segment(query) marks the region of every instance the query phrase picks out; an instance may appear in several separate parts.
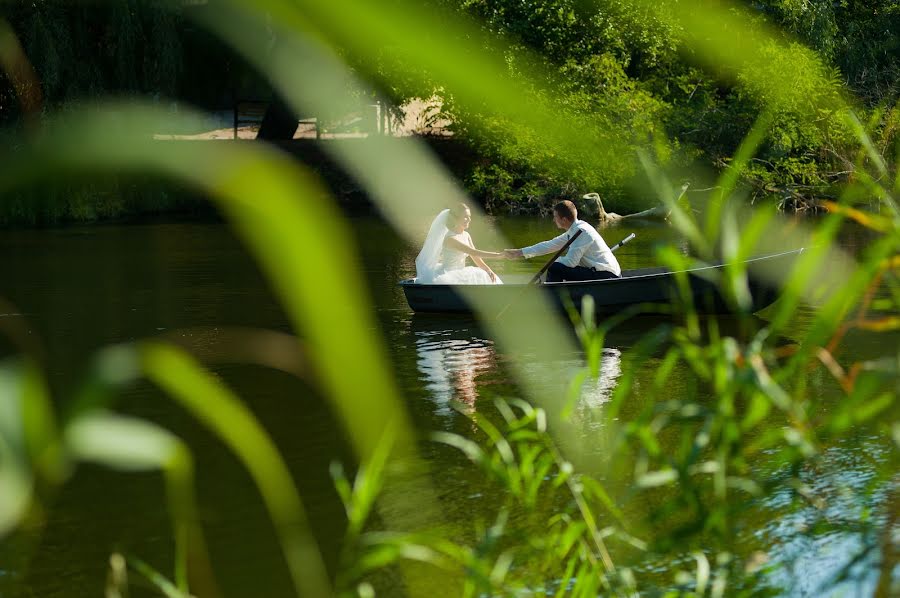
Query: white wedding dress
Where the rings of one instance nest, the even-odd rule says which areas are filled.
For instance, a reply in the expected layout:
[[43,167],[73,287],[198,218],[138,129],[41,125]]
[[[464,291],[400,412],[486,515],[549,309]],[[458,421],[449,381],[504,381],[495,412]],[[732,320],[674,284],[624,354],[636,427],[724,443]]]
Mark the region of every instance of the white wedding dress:
[[[480,268],[466,265],[467,253],[443,246],[444,241],[450,233],[446,225],[449,215],[449,210],[444,210],[434,220],[422,249],[416,259],[417,282],[427,284],[452,284],[457,285],[480,284],[502,284],[500,278],[496,276],[496,282],[491,281],[489,274]],[[458,240],[464,244],[472,245],[471,238],[468,233],[464,231]]]
[[[487,272],[478,267],[465,265],[468,254],[445,246],[441,253],[441,267],[434,280],[434,284],[494,284]],[[466,231],[460,235],[466,237],[467,243],[460,238],[461,242],[471,245],[471,239]],[[496,277],[497,283],[502,284],[498,276]]]

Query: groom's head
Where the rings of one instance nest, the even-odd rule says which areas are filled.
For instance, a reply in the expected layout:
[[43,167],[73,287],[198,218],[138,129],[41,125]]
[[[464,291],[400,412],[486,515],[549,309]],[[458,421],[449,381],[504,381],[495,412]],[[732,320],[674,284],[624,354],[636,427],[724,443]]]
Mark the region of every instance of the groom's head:
[[567,200],[556,203],[553,208],[554,223],[559,229],[567,230],[577,219],[577,210],[573,202]]

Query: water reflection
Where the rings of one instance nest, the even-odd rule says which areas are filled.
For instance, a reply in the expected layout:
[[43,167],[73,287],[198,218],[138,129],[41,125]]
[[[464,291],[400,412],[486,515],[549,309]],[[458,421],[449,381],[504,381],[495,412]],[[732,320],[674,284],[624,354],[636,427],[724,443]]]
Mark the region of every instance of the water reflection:
[[597,377],[588,377],[581,386],[579,399],[576,405],[576,411],[585,411],[598,408],[605,404],[610,398],[622,373],[621,361],[622,353],[618,348],[608,347],[603,349]]
[[476,323],[470,319],[444,319],[413,317],[410,321],[410,328],[414,338],[417,356],[417,367],[430,400],[435,404],[435,413],[442,416],[450,415],[453,411],[452,402],[457,401],[474,411],[478,398],[479,379],[492,375],[496,378],[498,366],[494,343],[480,334]]
[[[435,406],[434,413],[443,417],[452,413],[454,400],[466,406],[470,412],[475,410],[479,399],[486,395],[485,390],[494,390],[491,395],[516,394],[510,377],[503,367],[506,357],[499,353],[493,342],[473,318],[457,317],[412,316],[408,323],[415,344],[417,369],[428,398]],[[597,376],[586,373],[584,356],[581,352],[558,356],[557,360],[529,363],[528,369],[544,399],[567,401],[572,419],[585,423],[593,421],[592,414],[609,400],[622,373],[622,348],[609,345],[602,350]]]
[[[797,471],[798,480],[808,487],[808,492],[800,493],[788,487],[767,496],[761,501],[758,517],[763,523],[753,531],[753,537],[769,550],[769,557],[781,566],[770,571],[771,584],[797,595],[812,596],[876,595],[875,588],[878,583],[878,547],[887,519],[890,487],[876,485],[878,463],[888,462],[889,455],[881,437],[862,435],[855,439],[845,439],[825,451],[820,467]],[[769,469],[772,479],[792,474],[783,467]]]

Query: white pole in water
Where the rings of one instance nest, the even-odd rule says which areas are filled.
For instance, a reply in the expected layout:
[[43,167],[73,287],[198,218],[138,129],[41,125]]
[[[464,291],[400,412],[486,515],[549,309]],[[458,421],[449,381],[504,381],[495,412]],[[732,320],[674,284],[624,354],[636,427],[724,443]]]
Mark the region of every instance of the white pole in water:
[[621,241],[610,248],[610,251],[614,252],[615,251],[632,240],[636,237],[636,233],[632,233]]

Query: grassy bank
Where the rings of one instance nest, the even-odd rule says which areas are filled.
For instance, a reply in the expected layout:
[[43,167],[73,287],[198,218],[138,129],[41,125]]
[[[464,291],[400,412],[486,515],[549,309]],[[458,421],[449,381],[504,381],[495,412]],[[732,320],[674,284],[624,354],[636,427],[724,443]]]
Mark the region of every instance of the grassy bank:
[[19,228],[55,226],[67,224],[121,221],[134,222],[149,220],[164,216],[182,218],[215,217],[216,211],[208,201],[184,188],[149,178],[138,178],[121,175],[110,175],[89,180],[63,179],[6,194],[0,202],[0,228]]
[[[165,217],[193,219],[199,217],[217,217],[217,210],[209,200],[195,189],[150,175],[110,174],[91,176],[82,173],[75,176],[59,177],[28,188],[15,190],[0,197],[0,228],[35,227],[114,221],[139,222]],[[303,139],[275,144],[279,149],[312,169],[325,184],[342,207],[352,211],[367,211],[376,209],[364,188],[330,159],[327,144],[359,145],[368,143],[365,138],[318,141]],[[474,153],[464,142],[448,138],[420,138],[460,182],[470,178],[476,159]],[[263,143],[249,140],[233,141],[228,140],[198,141],[165,140],[155,142],[163,153],[174,147],[232,144],[251,145]],[[398,138],[389,142],[402,146],[412,143],[409,139]]]

